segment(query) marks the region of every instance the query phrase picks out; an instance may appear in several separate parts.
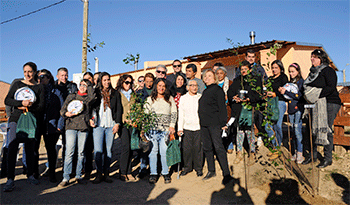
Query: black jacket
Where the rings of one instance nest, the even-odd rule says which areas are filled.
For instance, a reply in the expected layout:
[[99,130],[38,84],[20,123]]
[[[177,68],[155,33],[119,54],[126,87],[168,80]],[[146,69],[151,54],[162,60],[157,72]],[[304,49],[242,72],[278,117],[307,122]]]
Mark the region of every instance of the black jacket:
[[201,126],[218,126],[223,127],[226,125],[227,117],[227,112],[225,100],[225,94],[222,88],[216,84],[211,84],[205,89],[199,101],[199,106],[198,110],[200,123]]
[[[242,83],[241,85],[242,79],[243,78],[241,75],[234,79],[232,84],[231,84],[227,93],[228,98],[228,102],[231,108],[231,117],[235,117],[235,125],[238,125],[238,123],[242,108],[242,104],[235,101],[233,101],[233,97],[239,94],[242,89]],[[252,106],[255,107],[257,102],[261,100],[260,94],[253,90],[251,85],[243,80],[244,91],[245,90],[249,92],[246,94],[246,98],[249,98]],[[262,81],[260,76],[253,76],[256,80],[256,87],[260,87],[262,90]]]
[[77,85],[74,83],[67,81],[68,82],[64,84],[60,83],[59,85],[57,79],[55,82],[55,87],[62,93],[63,99],[64,100],[66,100],[67,96],[70,94],[74,93],[78,91]]
[[57,128],[58,128],[63,131],[64,127],[64,119],[60,114],[61,107],[62,107],[64,102],[63,99],[61,92],[56,88],[54,88],[50,90],[46,90],[48,88],[45,88],[45,93],[46,92],[51,92],[50,99],[44,99],[49,101],[47,103],[45,100],[45,108],[43,120],[44,120],[45,129],[41,131],[45,132],[42,134],[50,134],[57,133]]
[[[123,109],[121,101],[121,97],[120,93],[116,90],[112,88],[111,90],[110,101],[110,105],[111,107],[113,120],[117,123],[122,124],[122,119]],[[96,100],[93,102],[92,109],[95,109],[98,118],[98,115],[100,107],[102,97],[101,93],[102,92],[98,89],[95,90],[96,96]]]
[[268,78],[271,78],[273,82],[272,83],[273,92],[275,92],[277,97],[279,98],[279,101],[287,101],[285,102],[289,101],[278,91],[279,87],[283,87],[287,82],[288,84],[288,76],[287,78],[286,74],[282,73],[276,78],[274,80],[272,76]]

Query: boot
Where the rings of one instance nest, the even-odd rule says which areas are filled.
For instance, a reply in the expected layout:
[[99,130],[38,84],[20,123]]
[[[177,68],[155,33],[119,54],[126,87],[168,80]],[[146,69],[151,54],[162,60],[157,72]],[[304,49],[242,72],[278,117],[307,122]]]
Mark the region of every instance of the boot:
[[97,171],[96,178],[91,182],[94,184],[98,184],[102,182],[103,181],[103,177],[101,172],[99,171]]
[[112,183],[114,181],[110,178],[109,173],[109,171],[105,171],[104,173],[103,180],[108,183]]

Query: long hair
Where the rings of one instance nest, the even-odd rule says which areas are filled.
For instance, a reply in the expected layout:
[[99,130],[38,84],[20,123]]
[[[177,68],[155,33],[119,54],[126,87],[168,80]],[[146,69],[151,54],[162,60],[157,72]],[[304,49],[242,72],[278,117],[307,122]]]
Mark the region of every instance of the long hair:
[[[102,83],[102,79],[104,76],[108,76],[110,79],[110,74],[106,72],[102,72],[102,74],[101,72],[98,79],[98,83],[96,87],[98,90],[102,91],[103,87]],[[112,89],[113,89],[111,83],[108,88],[109,90]]]
[[294,67],[298,73],[298,74],[293,80],[290,76],[290,82],[296,83],[297,82],[298,82],[301,77],[301,71],[300,67],[298,63],[293,63],[288,67]]
[[280,69],[281,74],[284,73],[284,68],[283,63],[279,60],[275,60],[271,63],[271,67],[273,64],[276,64]]
[[123,90],[123,84],[129,77],[131,80],[131,84],[132,82],[131,86],[132,92],[133,90],[134,92],[133,87],[134,80],[132,76],[127,74],[122,75],[120,78],[119,78],[117,83],[116,90],[120,92],[121,90],[122,88]]
[[160,82],[164,82],[166,88],[164,94],[164,100],[171,105],[171,103],[169,99],[170,99],[170,92],[168,86],[167,88],[166,80],[162,78],[158,78],[160,79],[156,79],[155,83],[154,81],[154,86],[152,91],[151,94],[151,98],[153,103],[156,99],[157,100],[158,93],[157,88],[158,83]]
[[46,69],[43,69],[37,72],[39,73],[37,74],[42,73],[46,75],[47,75],[48,79],[49,79],[49,83],[52,85],[54,85],[55,84],[54,79],[51,72],[50,71]]

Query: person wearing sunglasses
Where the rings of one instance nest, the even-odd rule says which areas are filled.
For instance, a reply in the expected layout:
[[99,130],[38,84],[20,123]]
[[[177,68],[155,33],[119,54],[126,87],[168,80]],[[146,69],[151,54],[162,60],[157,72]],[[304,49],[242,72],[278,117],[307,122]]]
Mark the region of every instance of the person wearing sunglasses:
[[176,75],[182,75],[186,80],[186,76],[182,71],[182,64],[180,60],[177,59],[173,61],[172,66],[174,71],[175,72],[167,76],[167,80],[171,82],[173,86],[174,83],[175,84],[176,79]]
[[172,84],[167,78],[167,69],[165,65],[159,64],[156,68],[156,79],[165,79],[166,83],[166,86],[168,90],[172,85]]
[[143,76],[139,76],[137,81],[137,85],[135,87],[135,92],[136,92],[143,89],[144,87],[145,81],[144,83],[145,78],[144,80],[145,77]]
[[115,134],[119,131],[120,126],[122,122],[123,107],[121,101],[121,96],[119,92],[112,88],[110,77],[110,74],[106,72],[102,72],[99,76],[98,84],[95,91],[96,95],[96,99],[92,106],[92,117],[90,120],[90,124],[93,129],[94,152],[96,168],[97,168],[97,173],[96,177],[93,182],[95,184],[101,183],[103,181],[109,183],[113,182],[109,175],[109,171],[111,163],[113,142]]
[[[48,162],[47,167],[49,175],[49,181],[56,184],[57,180],[55,174],[57,155],[56,144],[59,138],[60,132],[64,127],[64,118],[60,115],[60,111],[64,101],[61,93],[58,89],[54,87],[54,79],[50,71],[46,69],[39,70],[38,78],[38,82],[44,86],[45,94],[45,109],[42,116],[43,122],[41,127],[39,130],[39,136],[43,135],[43,138],[45,143],[45,147],[47,151],[48,158]],[[39,153],[39,146],[41,140],[36,141],[35,152]],[[35,159],[35,167],[38,173],[38,165],[39,155]]]
[[[88,125],[89,121],[88,121],[90,114],[90,104],[95,97],[95,94],[91,83],[89,80],[83,79],[80,83],[78,92],[74,93],[68,95],[60,111],[61,116],[65,117],[66,139],[66,145],[64,165],[63,172],[63,181],[57,186],[63,187],[67,186],[69,182],[73,167],[73,157],[76,146],[78,151],[77,155],[78,157],[76,165],[75,180],[80,184],[86,184],[86,182],[82,177],[82,169],[84,158],[84,149],[89,127]],[[83,106],[82,110],[80,112],[68,111],[68,106],[73,100],[77,100],[81,102]]]

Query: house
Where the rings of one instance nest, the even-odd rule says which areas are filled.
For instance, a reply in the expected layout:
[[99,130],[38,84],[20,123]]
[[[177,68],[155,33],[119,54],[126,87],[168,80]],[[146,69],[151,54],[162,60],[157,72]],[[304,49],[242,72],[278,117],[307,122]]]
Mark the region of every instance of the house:
[[[197,78],[201,78],[201,72],[207,69],[211,69],[215,63],[220,62],[224,64],[228,71],[228,78],[233,79],[236,74],[236,69],[241,61],[243,61],[245,57],[245,52],[250,49],[256,52],[256,55],[260,63],[266,71],[268,76],[273,75],[269,66],[273,61],[277,59],[281,60],[284,65],[286,74],[288,75],[288,66],[296,61],[300,65],[302,77],[306,78],[309,72],[311,65],[310,57],[313,50],[318,49],[324,49],[321,44],[304,43],[300,42],[290,41],[272,40],[263,42],[241,46],[236,48],[230,48],[223,50],[183,57],[182,64],[183,64],[182,71],[185,72],[186,64],[192,63],[196,64],[198,69]],[[168,74],[174,73],[172,66],[172,61],[148,61],[144,63],[144,69],[133,71],[117,74],[111,76],[112,85],[115,87],[118,79],[122,74],[131,74],[135,80],[140,76],[148,72],[155,74],[155,69],[158,64],[164,64],[168,70]],[[271,49],[276,45],[280,46],[275,55],[271,54]],[[338,70],[333,61],[330,58],[330,66],[336,70]]]

